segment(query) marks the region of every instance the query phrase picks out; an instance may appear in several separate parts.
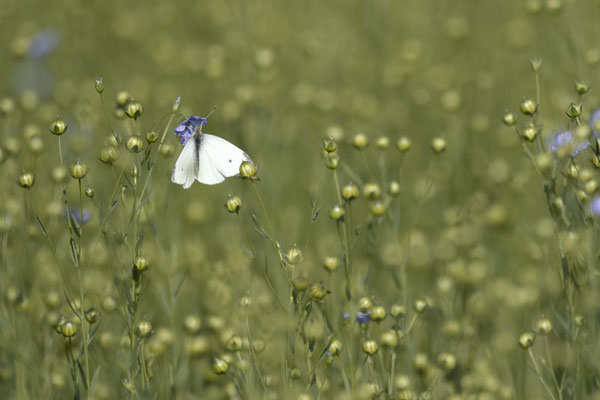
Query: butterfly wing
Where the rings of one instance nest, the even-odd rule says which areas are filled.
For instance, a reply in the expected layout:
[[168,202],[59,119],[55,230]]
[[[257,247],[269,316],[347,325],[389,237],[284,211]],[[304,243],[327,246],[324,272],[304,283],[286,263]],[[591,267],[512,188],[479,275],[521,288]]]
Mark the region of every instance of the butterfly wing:
[[172,171],[171,180],[172,182],[183,186],[184,189],[188,189],[192,184],[197,174],[199,165],[198,160],[198,137],[192,137],[186,144],[183,149],[178,158]]
[[241,163],[245,161],[252,162],[250,158],[244,151],[222,138],[208,134],[203,134],[199,137],[200,141],[198,148],[198,163],[199,167],[197,172],[196,179],[202,183],[212,185],[223,182],[226,178],[238,175]]

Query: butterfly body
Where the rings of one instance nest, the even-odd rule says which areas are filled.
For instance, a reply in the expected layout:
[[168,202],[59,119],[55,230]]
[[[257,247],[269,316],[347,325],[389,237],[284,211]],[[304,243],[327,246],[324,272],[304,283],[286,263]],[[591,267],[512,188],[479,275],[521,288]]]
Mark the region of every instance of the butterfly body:
[[196,180],[204,184],[213,185],[223,182],[226,178],[238,175],[241,163],[245,161],[252,162],[251,158],[244,151],[222,138],[201,132],[201,124],[195,125],[193,134],[186,136],[190,128],[188,120],[180,125],[186,127],[178,132],[176,128],[175,134],[181,138],[185,136],[185,145],[175,164],[171,176],[172,182],[181,185],[187,190]]

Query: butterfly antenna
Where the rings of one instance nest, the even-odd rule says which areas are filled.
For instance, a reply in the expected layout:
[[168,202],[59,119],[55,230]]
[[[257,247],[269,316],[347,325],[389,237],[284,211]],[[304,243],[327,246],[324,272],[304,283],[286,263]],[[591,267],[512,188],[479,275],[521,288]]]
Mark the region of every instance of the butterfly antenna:
[[215,106],[214,105],[212,109],[205,118],[208,119],[213,113],[218,108]]

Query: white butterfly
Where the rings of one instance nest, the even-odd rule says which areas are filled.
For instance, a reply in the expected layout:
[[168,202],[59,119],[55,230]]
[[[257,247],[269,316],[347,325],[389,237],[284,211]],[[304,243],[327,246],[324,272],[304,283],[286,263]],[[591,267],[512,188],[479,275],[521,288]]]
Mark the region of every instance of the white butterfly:
[[223,182],[226,178],[238,175],[241,163],[245,161],[252,162],[251,158],[242,150],[222,138],[201,132],[202,125],[206,124],[206,119],[192,116],[183,122],[175,129],[175,133],[185,145],[174,166],[171,177],[171,181],[188,189],[196,179],[201,183],[213,185]]

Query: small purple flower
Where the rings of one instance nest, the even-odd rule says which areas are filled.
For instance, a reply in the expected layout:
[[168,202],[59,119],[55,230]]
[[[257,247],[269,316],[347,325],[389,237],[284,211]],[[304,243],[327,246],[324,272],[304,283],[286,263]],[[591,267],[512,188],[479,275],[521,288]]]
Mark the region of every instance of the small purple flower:
[[207,124],[207,119],[201,117],[195,116],[191,116],[182,122],[175,128],[174,133],[179,139],[181,144],[184,146],[193,135],[197,126],[200,126],[200,130],[202,126]]
[[600,134],[600,126],[597,126],[599,121],[600,121],[600,108],[598,108],[593,111],[589,120],[589,125],[595,137],[599,136]]
[[573,148],[573,152],[571,153],[571,157],[575,157],[581,151],[588,147],[589,143],[585,140],[579,143],[575,143],[576,139],[571,131],[565,131],[567,132],[560,133],[554,136],[554,141],[551,146],[553,152],[556,154],[559,149],[566,146],[571,145]]
[[79,208],[70,208],[69,211],[70,217],[72,218],[80,225],[87,222],[91,220],[92,216],[92,214],[90,210],[85,208],[82,210],[77,209]]
[[590,212],[595,216],[595,217],[600,218],[600,196],[595,196],[591,201],[589,205]]
[[346,312],[346,313],[343,314],[343,318],[346,320],[350,319],[350,314]]
[[370,323],[370,311],[366,313],[364,313],[360,311],[358,311],[355,320],[361,324],[367,324],[369,321]]
[[33,36],[30,43],[28,54],[29,58],[35,60],[40,60],[47,57],[54,52],[59,45],[60,41],[60,34],[56,28],[50,28],[42,31]]

